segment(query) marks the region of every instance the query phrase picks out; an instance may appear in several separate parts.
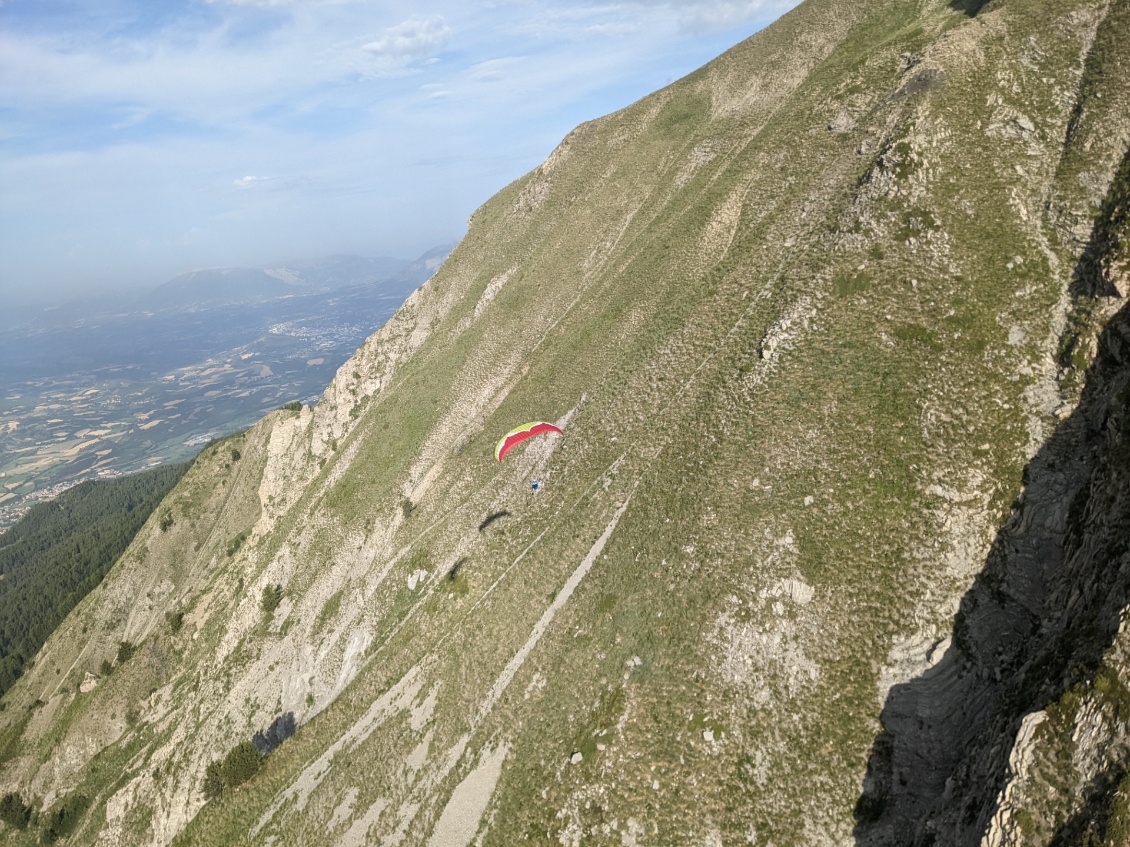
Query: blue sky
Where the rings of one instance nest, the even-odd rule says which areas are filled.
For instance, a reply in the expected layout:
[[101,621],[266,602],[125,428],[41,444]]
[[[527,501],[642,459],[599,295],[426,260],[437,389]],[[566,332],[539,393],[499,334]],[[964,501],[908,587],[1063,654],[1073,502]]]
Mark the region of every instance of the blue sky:
[[695,69],[797,4],[797,0],[533,0],[374,2],[366,0],[0,0],[0,302],[59,299],[93,291],[155,286],[180,272],[203,267],[264,264],[341,252],[414,258],[430,247],[462,237],[469,214],[510,181],[540,164],[573,126],[627,105]]

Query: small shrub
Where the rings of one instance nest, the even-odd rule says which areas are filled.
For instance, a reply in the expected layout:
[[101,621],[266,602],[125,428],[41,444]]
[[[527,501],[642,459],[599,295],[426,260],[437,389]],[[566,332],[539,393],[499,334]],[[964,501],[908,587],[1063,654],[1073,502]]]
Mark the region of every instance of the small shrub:
[[227,546],[226,553],[229,557],[234,556],[242,546],[247,537],[247,533],[245,530],[230,540]]
[[234,787],[242,784],[249,780],[260,769],[262,762],[262,757],[252,742],[248,741],[242,743],[236,747],[225,757],[223,767],[223,774],[228,785]]
[[120,666],[130,659],[137,652],[137,646],[127,641],[120,641],[116,659],[116,664]]
[[241,451],[234,447],[231,447],[229,453],[233,462],[241,460]]
[[174,519],[171,510],[166,510],[162,515],[160,519],[159,526],[161,532],[166,533],[174,524]]
[[183,625],[185,614],[182,610],[166,611],[165,616],[170,633],[175,635],[180,631]]
[[895,236],[900,243],[909,243],[912,239],[916,239],[940,227],[938,223],[928,209],[915,208],[906,212],[901,226]]
[[261,598],[261,607],[264,612],[270,615],[277,609],[281,602],[282,596],[282,586],[277,585],[269,585],[264,587]]
[[262,765],[262,757],[253,742],[245,741],[230,750],[222,760],[215,760],[207,766],[202,790],[207,799],[214,799],[220,797],[229,789],[243,784],[252,778]]
[[68,796],[54,807],[45,817],[40,819],[44,822],[43,841],[53,843],[70,835],[75,829],[79,820],[89,805],[89,800],[84,795],[76,793]]
[[208,800],[214,799],[222,796],[225,786],[221,772],[222,760],[215,760],[207,766],[202,787],[203,796]]
[[23,803],[22,799],[17,793],[7,793],[0,801],[0,820],[13,827],[22,830],[26,828],[32,812],[31,807]]

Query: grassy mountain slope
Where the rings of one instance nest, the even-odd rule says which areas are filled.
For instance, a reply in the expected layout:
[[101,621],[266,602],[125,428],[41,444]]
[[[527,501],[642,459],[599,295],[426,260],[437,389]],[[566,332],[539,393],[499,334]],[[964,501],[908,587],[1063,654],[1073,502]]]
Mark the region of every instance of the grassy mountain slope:
[[[1075,410],[1100,330],[1127,292],[1109,271],[1098,288],[1077,268],[1111,266],[1111,250],[1087,252],[1095,217],[1116,222],[1108,196],[1129,139],[1124,0],[971,4],[882,0],[850,5],[812,0],[694,74],[620,112],[577,128],[543,165],[487,202],[444,267],[343,367],[317,407],[275,412],[247,433],[204,454],[166,502],[176,521],[167,534],[149,524],[107,580],[67,619],[5,702],[0,727],[10,737],[0,785],[39,810],[17,844],[66,819],[72,843],[166,844],[852,843],[925,812],[914,787],[930,790],[961,758],[916,763],[922,778],[899,796],[889,769],[921,749],[900,739],[884,759],[884,702],[954,652],[954,618],[1024,485],[1023,469]],[[290,712],[300,727],[245,785],[205,804],[202,788],[207,765]],[[534,417],[559,423],[567,436],[527,442],[499,465],[490,454],[499,434]],[[124,641],[140,647],[91,692],[77,685]],[[993,743],[1012,747],[1007,720]]]

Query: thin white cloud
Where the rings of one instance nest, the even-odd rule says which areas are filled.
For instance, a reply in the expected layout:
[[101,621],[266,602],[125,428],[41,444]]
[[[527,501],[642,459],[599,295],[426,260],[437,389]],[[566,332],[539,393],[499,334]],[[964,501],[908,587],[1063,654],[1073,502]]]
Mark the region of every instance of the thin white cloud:
[[376,39],[363,45],[360,49],[371,61],[370,73],[375,76],[392,76],[406,74],[414,63],[428,62],[436,59],[435,54],[443,49],[453,32],[442,16],[435,15],[427,18],[407,20],[388,28]]
[[502,57],[484,61],[475,65],[470,69],[469,78],[478,81],[508,78],[514,73],[516,68],[523,60],[517,57]]
[[275,177],[268,177],[249,175],[234,180],[232,184],[238,190],[245,190],[261,188],[267,186],[278,183],[281,178]]
[[637,32],[641,29],[638,24],[624,21],[614,21],[612,22],[594,23],[585,28],[586,33],[594,36],[607,37],[611,36],[616,37],[623,37]]

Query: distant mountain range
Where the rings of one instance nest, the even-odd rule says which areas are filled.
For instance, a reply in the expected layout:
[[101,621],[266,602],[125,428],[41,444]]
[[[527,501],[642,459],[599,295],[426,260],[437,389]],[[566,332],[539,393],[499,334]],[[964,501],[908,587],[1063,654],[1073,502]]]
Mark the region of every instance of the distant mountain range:
[[[146,292],[130,294],[108,294],[49,307],[23,307],[9,311],[7,321],[0,325],[0,390],[26,376],[56,376],[69,369],[110,365],[166,368],[191,363],[200,351],[221,340],[223,346],[239,343],[251,327],[267,327],[272,321],[296,319],[305,311],[322,312],[320,307],[282,302],[299,298],[323,299],[331,293],[394,294],[402,299],[434,273],[455,245],[445,245],[431,249],[413,261],[390,258],[335,255],[312,261],[293,262],[268,268],[218,268],[186,272]],[[187,323],[182,314],[186,309],[211,313]],[[142,316],[151,327],[161,326],[161,332],[145,331],[137,322]],[[225,308],[254,305],[254,310],[225,313]]]
[[218,268],[195,270],[180,275],[159,286],[145,297],[147,301],[165,307],[178,306],[225,305],[260,302],[277,298],[327,292],[354,285],[368,284],[378,280],[388,282],[398,278],[420,281],[421,272],[431,273],[426,266],[428,257],[441,259],[451,247],[436,249],[415,262],[388,257],[366,257],[351,255],[332,255],[316,261],[290,263],[262,268]]

